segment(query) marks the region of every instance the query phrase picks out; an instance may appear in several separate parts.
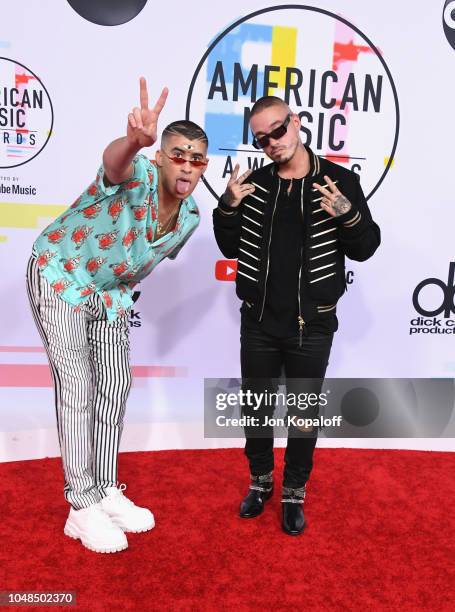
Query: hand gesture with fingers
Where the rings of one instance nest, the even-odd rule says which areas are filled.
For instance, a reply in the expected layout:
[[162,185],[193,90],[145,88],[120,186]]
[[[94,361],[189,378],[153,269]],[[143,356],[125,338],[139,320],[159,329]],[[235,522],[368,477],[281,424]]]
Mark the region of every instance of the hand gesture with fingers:
[[244,184],[244,182],[252,172],[252,170],[248,170],[239,177],[238,178],[239,164],[236,164],[227,185],[223,198],[226,204],[232,207],[237,207],[244,197],[254,192],[255,188],[252,184]]
[[352,206],[350,202],[338,189],[333,181],[326,175],[324,178],[327,184],[326,188],[316,183],[312,185],[322,193],[321,208],[333,217],[341,216],[350,210]]
[[168,91],[166,87],[162,90],[161,94],[153,108],[149,110],[148,103],[149,105],[147,86],[145,78],[141,76],[140,81],[140,108],[135,107],[128,116],[127,135],[127,140],[133,145],[140,148],[153,145],[157,139],[157,124],[160,113],[167,99]]

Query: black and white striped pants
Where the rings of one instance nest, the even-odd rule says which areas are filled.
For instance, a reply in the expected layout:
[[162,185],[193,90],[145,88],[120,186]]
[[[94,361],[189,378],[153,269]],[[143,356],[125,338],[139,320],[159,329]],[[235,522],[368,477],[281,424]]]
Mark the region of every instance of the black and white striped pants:
[[117,486],[117,460],[126,402],[131,385],[131,373],[129,359],[129,327],[128,314],[109,323],[101,298],[93,293],[77,312],[67,303],[57,296],[46,279],[40,274],[36,259],[33,254],[28,263],[26,277],[27,290],[33,315],[47,353],[54,385],[57,426],[65,479],[64,494],[67,501],[76,509],[88,507],[105,496],[105,487]]

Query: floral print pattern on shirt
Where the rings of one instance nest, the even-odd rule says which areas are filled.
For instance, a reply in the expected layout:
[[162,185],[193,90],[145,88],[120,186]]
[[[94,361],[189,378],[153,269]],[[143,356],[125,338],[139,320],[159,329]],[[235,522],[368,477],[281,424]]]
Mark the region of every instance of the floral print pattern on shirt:
[[114,320],[125,312],[132,304],[132,288],[146,277],[160,261],[167,257],[173,259],[198,226],[200,219],[199,211],[191,195],[182,201],[175,228],[155,241],[158,218],[158,173],[155,163],[140,153],[133,159],[134,175],[127,182],[107,187],[103,184],[104,166],[100,166],[95,180],[73,204],[44,230],[34,243],[39,269],[59,296],[77,308],[94,292],[99,294],[106,308],[108,320]]

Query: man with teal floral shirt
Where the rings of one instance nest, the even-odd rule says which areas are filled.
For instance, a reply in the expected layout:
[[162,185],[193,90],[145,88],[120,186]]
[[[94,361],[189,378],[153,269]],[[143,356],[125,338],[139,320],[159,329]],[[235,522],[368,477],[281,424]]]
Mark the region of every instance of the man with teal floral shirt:
[[207,136],[201,128],[192,122],[183,120],[171,123],[163,131],[160,147],[153,162],[139,152],[141,148],[153,145],[157,139],[157,121],[168,94],[165,87],[153,109],[149,109],[146,81],[140,78],[140,108],[134,108],[128,117],[127,135],[112,142],[104,151],[103,161],[95,180],[67,210],[42,232],[35,242],[27,270],[27,289],[33,315],[47,352],[55,389],[57,424],[65,479],[64,494],[71,507],[64,531],[66,535],[79,539],[88,548],[97,552],[116,552],[128,546],[124,532],[146,531],[154,527],[154,518],[150,510],[138,507],[122,493],[125,485],[118,486],[117,475],[118,453],[126,401],[131,385],[129,354],[129,313],[134,285],[145,278],[162,259],[175,257],[199,224],[199,211],[191,195],[207,165]]

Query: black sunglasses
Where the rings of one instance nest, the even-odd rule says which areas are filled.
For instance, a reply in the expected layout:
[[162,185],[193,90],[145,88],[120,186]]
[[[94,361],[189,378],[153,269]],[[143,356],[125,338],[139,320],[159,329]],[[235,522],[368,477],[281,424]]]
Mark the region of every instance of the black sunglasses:
[[253,140],[252,145],[257,149],[263,149],[268,146],[269,142],[271,138],[275,140],[283,137],[286,132],[291,118],[289,113],[286,118],[282,124],[270,132],[270,133],[260,137],[253,136]]

